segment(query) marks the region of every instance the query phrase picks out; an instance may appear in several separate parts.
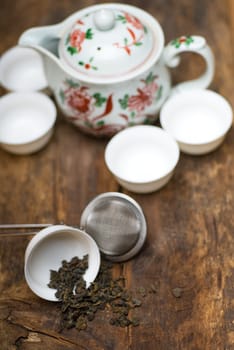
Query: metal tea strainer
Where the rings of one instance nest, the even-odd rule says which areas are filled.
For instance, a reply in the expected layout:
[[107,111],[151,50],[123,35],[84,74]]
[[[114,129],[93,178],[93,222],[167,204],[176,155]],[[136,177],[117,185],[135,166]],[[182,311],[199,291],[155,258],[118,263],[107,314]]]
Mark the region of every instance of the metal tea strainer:
[[81,218],[81,229],[93,237],[97,244],[100,250],[107,259],[118,262],[129,259],[139,252],[145,240],[147,228],[145,218],[141,208],[140,207],[137,202],[127,195],[116,192],[108,192],[95,197],[88,205],[83,212]]
[[[137,202],[127,195],[116,192],[108,192],[99,195],[92,200],[83,211],[80,222],[80,229],[84,231],[92,237],[96,242],[100,251],[106,259],[116,262],[128,260],[138,253],[143,245],[146,238],[147,227],[145,218],[142,210]],[[14,224],[12,225],[0,225],[0,229],[39,229],[54,225],[50,224]],[[11,235],[19,236],[23,233],[16,233],[12,232],[8,234]],[[35,234],[38,232],[26,232],[22,234]],[[5,233],[1,234],[2,237]]]

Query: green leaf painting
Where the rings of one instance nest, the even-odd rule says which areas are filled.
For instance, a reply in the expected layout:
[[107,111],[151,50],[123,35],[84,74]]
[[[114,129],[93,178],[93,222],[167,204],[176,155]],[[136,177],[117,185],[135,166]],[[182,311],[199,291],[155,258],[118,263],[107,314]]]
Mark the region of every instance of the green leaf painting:
[[76,47],[68,46],[67,49],[68,52],[72,55],[78,52],[77,48]]
[[119,99],[119,102],[122,109],[127,109],[128,105],[128,103],[129,95],[127,94],[126,93],[122,99]]
[[96,93],[92,96],[94,97],[96,101],[95,102],[95,106],[100,107],[108,100],[99,93]]

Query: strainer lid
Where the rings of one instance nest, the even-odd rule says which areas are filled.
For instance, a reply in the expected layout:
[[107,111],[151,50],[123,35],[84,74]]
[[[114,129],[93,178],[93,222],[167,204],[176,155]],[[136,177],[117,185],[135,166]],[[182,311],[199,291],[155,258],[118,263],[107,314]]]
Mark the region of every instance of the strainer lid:
[[145,240],[147,228],[145,218],[141,208],[137,202],[127,195],[116,192],[107,192],[96,197],[90,202],[83,212],[81,218],[81,228],[91,235],[96,242],[100,250],[107,259],[117,262],[124,261],[129,259],[139,252]]

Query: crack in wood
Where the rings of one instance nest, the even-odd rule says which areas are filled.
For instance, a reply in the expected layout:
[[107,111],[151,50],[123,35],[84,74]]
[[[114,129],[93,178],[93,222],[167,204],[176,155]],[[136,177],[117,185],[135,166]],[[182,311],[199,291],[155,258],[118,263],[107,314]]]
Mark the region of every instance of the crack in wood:
[[210,235],[211,242],[210,247],[211,250],[215,252],[217,249],[219,238],[218,230],[217,225],[216,219],[213,215],[211,216],[204,215],[205,226],[206,226],[208,234]]
[[26,340],[28,338],[28,334],[27,336],[21,336],[16,339],[14,345],[17,347],[15,348],[20,350],[21,346],[25,339]]
[[[20,327],[28,332],[28,334],[26,337],[22,336],[20,336],[17,340],[16,338],[15,345],[19,346],[18,347],[17,349],[20,349],[19,345],[23,344],[24,340],[27,339],[32,332],[35,334],[41,334],[41,335],[49,337],[59,342],[60,343],[68,344],[74,346],[78,346],[81,348],[79,349],[88,350],[87,348],[68,339],[61,336],[57,336],[54,334],[40,330],[35,329],[28,327],[25,326],[11,320],[11,312],[10,312],[8,317],[6,320],[9,324],[14,325]],[[17,345],[16,343],[17,341]]]
[[5,302],[18,302],[31,306],[32,304],[32,303],[27,301],[23,299],[15,298],[0,298],[0,303]]

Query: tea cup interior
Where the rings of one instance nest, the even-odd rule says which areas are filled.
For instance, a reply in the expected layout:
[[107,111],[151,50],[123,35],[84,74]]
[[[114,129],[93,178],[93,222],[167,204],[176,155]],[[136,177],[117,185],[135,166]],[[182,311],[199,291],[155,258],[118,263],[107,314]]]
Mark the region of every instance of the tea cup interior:
[[3,144],[14,146],[17,154],[17,146],[24,144],[28,144],[43,137],[54,125],[56,118],[56,109],[54,103],[46,95],[37,92],[29,93],[15,93],[10,93],[0,98],[0,142]]
[[176,139],[179,143],[197,146],[214,142],[225,135],[232,123],[232,110],[229,104],[221,95],[209,90],[189,90],[191,91],[180,92],[169,98],[162,108],[160,114],[160,120],[162,127]]
[[154,182],[162,178],[168,174],[174,169],[179,157],[179,150],[175,141],[162,129],[154,126],[141,125],[128,128],[122,131],[112,138],[106,147],[105,156],[105,160],[108,168],[117,178],[126,182],[136,184],[136,189],[142,184]]

